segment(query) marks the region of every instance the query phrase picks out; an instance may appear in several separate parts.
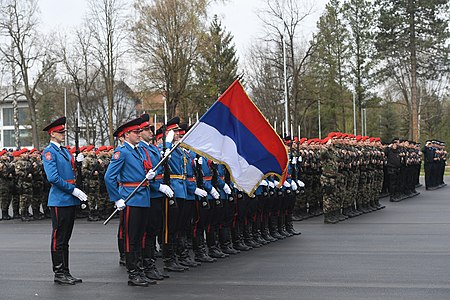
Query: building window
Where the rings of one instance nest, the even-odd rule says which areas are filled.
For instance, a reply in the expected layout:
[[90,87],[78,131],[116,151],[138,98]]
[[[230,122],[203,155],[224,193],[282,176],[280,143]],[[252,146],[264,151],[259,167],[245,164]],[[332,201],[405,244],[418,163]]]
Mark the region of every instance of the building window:
[[[27,146],[31,146],[32,144],[32,137],[31,130],[25,129],[21,129],[19,134],[20,144],[22,147]],[[15,141],[14,130],[4,130],[4,147],[16,147]]]
[[[19,125],[29,125],[31,124],[29,116],[29,112],[28,108],[24,107],[20,107],[19,109],[18,107],[18,117]],[[3,126],[14,126],[13,112],[13,108],[3,108]]]

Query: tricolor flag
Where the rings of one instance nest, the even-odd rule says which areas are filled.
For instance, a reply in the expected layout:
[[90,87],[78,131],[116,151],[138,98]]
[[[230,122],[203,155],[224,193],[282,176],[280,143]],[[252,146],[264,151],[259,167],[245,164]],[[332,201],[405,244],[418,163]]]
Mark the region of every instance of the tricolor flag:
[[240,188],[250,195],[255,191],[262,179],[272,175],[279,177],[282,183],[287,171],[288,158],[286,149],[281,139],[245,92],[240,82],[236,80],[218,99],[184,138],[182,144],[200,154],[226,165],[230,172],[234,183]]

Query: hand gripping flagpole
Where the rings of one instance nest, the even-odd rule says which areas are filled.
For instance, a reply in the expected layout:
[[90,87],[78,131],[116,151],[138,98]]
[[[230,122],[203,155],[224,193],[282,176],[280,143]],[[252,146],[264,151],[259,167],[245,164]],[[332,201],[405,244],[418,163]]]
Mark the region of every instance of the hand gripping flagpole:
[[[153,169],[153,170],[157,170],[170,156],[175,150],[175,149],[179,147],[186,137],[190,135],[197,126],[198,126],[199,122],[197,121],[189,131],[171,148],[167,155],[164,156]],[[130,199],[137,191],[147,180],[145,177],[139,184],[128,196],[124,201],[126,204]],[[103,222],[103,225],[107,225],[109,222],[113,217],[119,210],[116,208],[112,214]]]

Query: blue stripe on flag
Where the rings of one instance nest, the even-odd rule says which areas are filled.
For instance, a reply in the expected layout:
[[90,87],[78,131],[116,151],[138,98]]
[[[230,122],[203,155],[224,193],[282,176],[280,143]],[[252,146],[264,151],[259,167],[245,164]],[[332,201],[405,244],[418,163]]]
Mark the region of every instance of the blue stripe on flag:
[[237,147],[238,154],[245,159],[249,164],[258,168],[262,173],[275,172],[279,174],[283,172],[277,160],[257,139],[237,118],[232,115],[228,107],[217,101],[214,106],[199,120],[217,129],[222,135],[227,136],[233,140]]

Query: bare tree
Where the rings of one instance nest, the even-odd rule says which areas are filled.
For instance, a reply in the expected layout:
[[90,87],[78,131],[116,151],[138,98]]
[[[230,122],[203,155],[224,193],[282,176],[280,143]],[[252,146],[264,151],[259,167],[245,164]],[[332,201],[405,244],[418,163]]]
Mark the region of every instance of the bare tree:
[[39,136],[37,126],[36,114],[37,94],[37,86],[42,78],[52,67],[56,62],[49,49],[49,41],[47,41],[37,32],[38,21],[37,17],[38,13],[37,0],[9,0],[4,2],[0,9],[0,31],[2,35],[6,37],[6,42],[0,45],[0,51],[4,59],[8,64],[15,65],[19,76],[20,83],[23,84],[23,90],[16,92],[23,94],[27,101],[29,107],[32,130],[32,141],[34,147],[39,147]]
[[92,46],[95,50],[95,55],[100,67],[100,73],[104,82],[105,93],[107,101],[108,133],[108,138],[111,146],[114,142],[113,134],[114,128],[114,120],[113,116],[116,75],[122,58],[126,52],[125,45],[126,30],[127,26],[125,16],[126,6],[122,0],[89,0],[90,10],[90,14],[88,18],[88,25],[95,41]]
[[[84,119],[90,122],[84,122],[85,128],[85,138],[88,143],[95,144],[95,138],[91,133],[95,131],[94,129],[98,120],[101,119],[96,113],[95,107],[99,104],[99,100],[105,95],[96,90],[100,76],[100,69],[96,60],[93,54],[93,48],[91,47],[93,40],[93,34],[87,26],[76,30],[75,35],[75,39],[71,44],[67,44],[67,41],[62,40],[60,48],[60,56],[65,67],[65,73],[69,76],[69,80],[73,88],[71,92],[80,105],[80,112]],[[78,120],[79,124],[83,121]]]
[[[289,110],[287,124],[298,124],[300,117],[299,112],[301,108],[301,87],[302,75],[308,58],[311,54],[314,48],[314,44],[303,42],[303,47],[299,37],[299,33],[301,24],[313,11],[313,5],[310,3],[304,3],[300,6],[299,2],[295,0],[267,0],[264,8],[260,11],[259,16],[266,28],[266,34],[263,40],[270,43],[276,49],[283,51],[282,40],[285,39],[287,50],[286,52],[288,68],[288,104]],[[283,61],[279,55],[278,59],[273,61],[275,67],[283,71]]]
[[148,2],[143,0],[137,0],[135,6],[137,13],[137,17],[132,30],[134,49],[137,56],[142,62],[142,72],[144,79],[144,85],[153,90],[158,90],[166,95],[169,117],[175,115],[177,106],[186,94],[186,89],[190,79],[193,65],[198,56],[198,48],[199,38],[205,31],[203,20],[206,15],[206,9],[210,1],[202,0],[189,1],[185,0],[157,0]]

